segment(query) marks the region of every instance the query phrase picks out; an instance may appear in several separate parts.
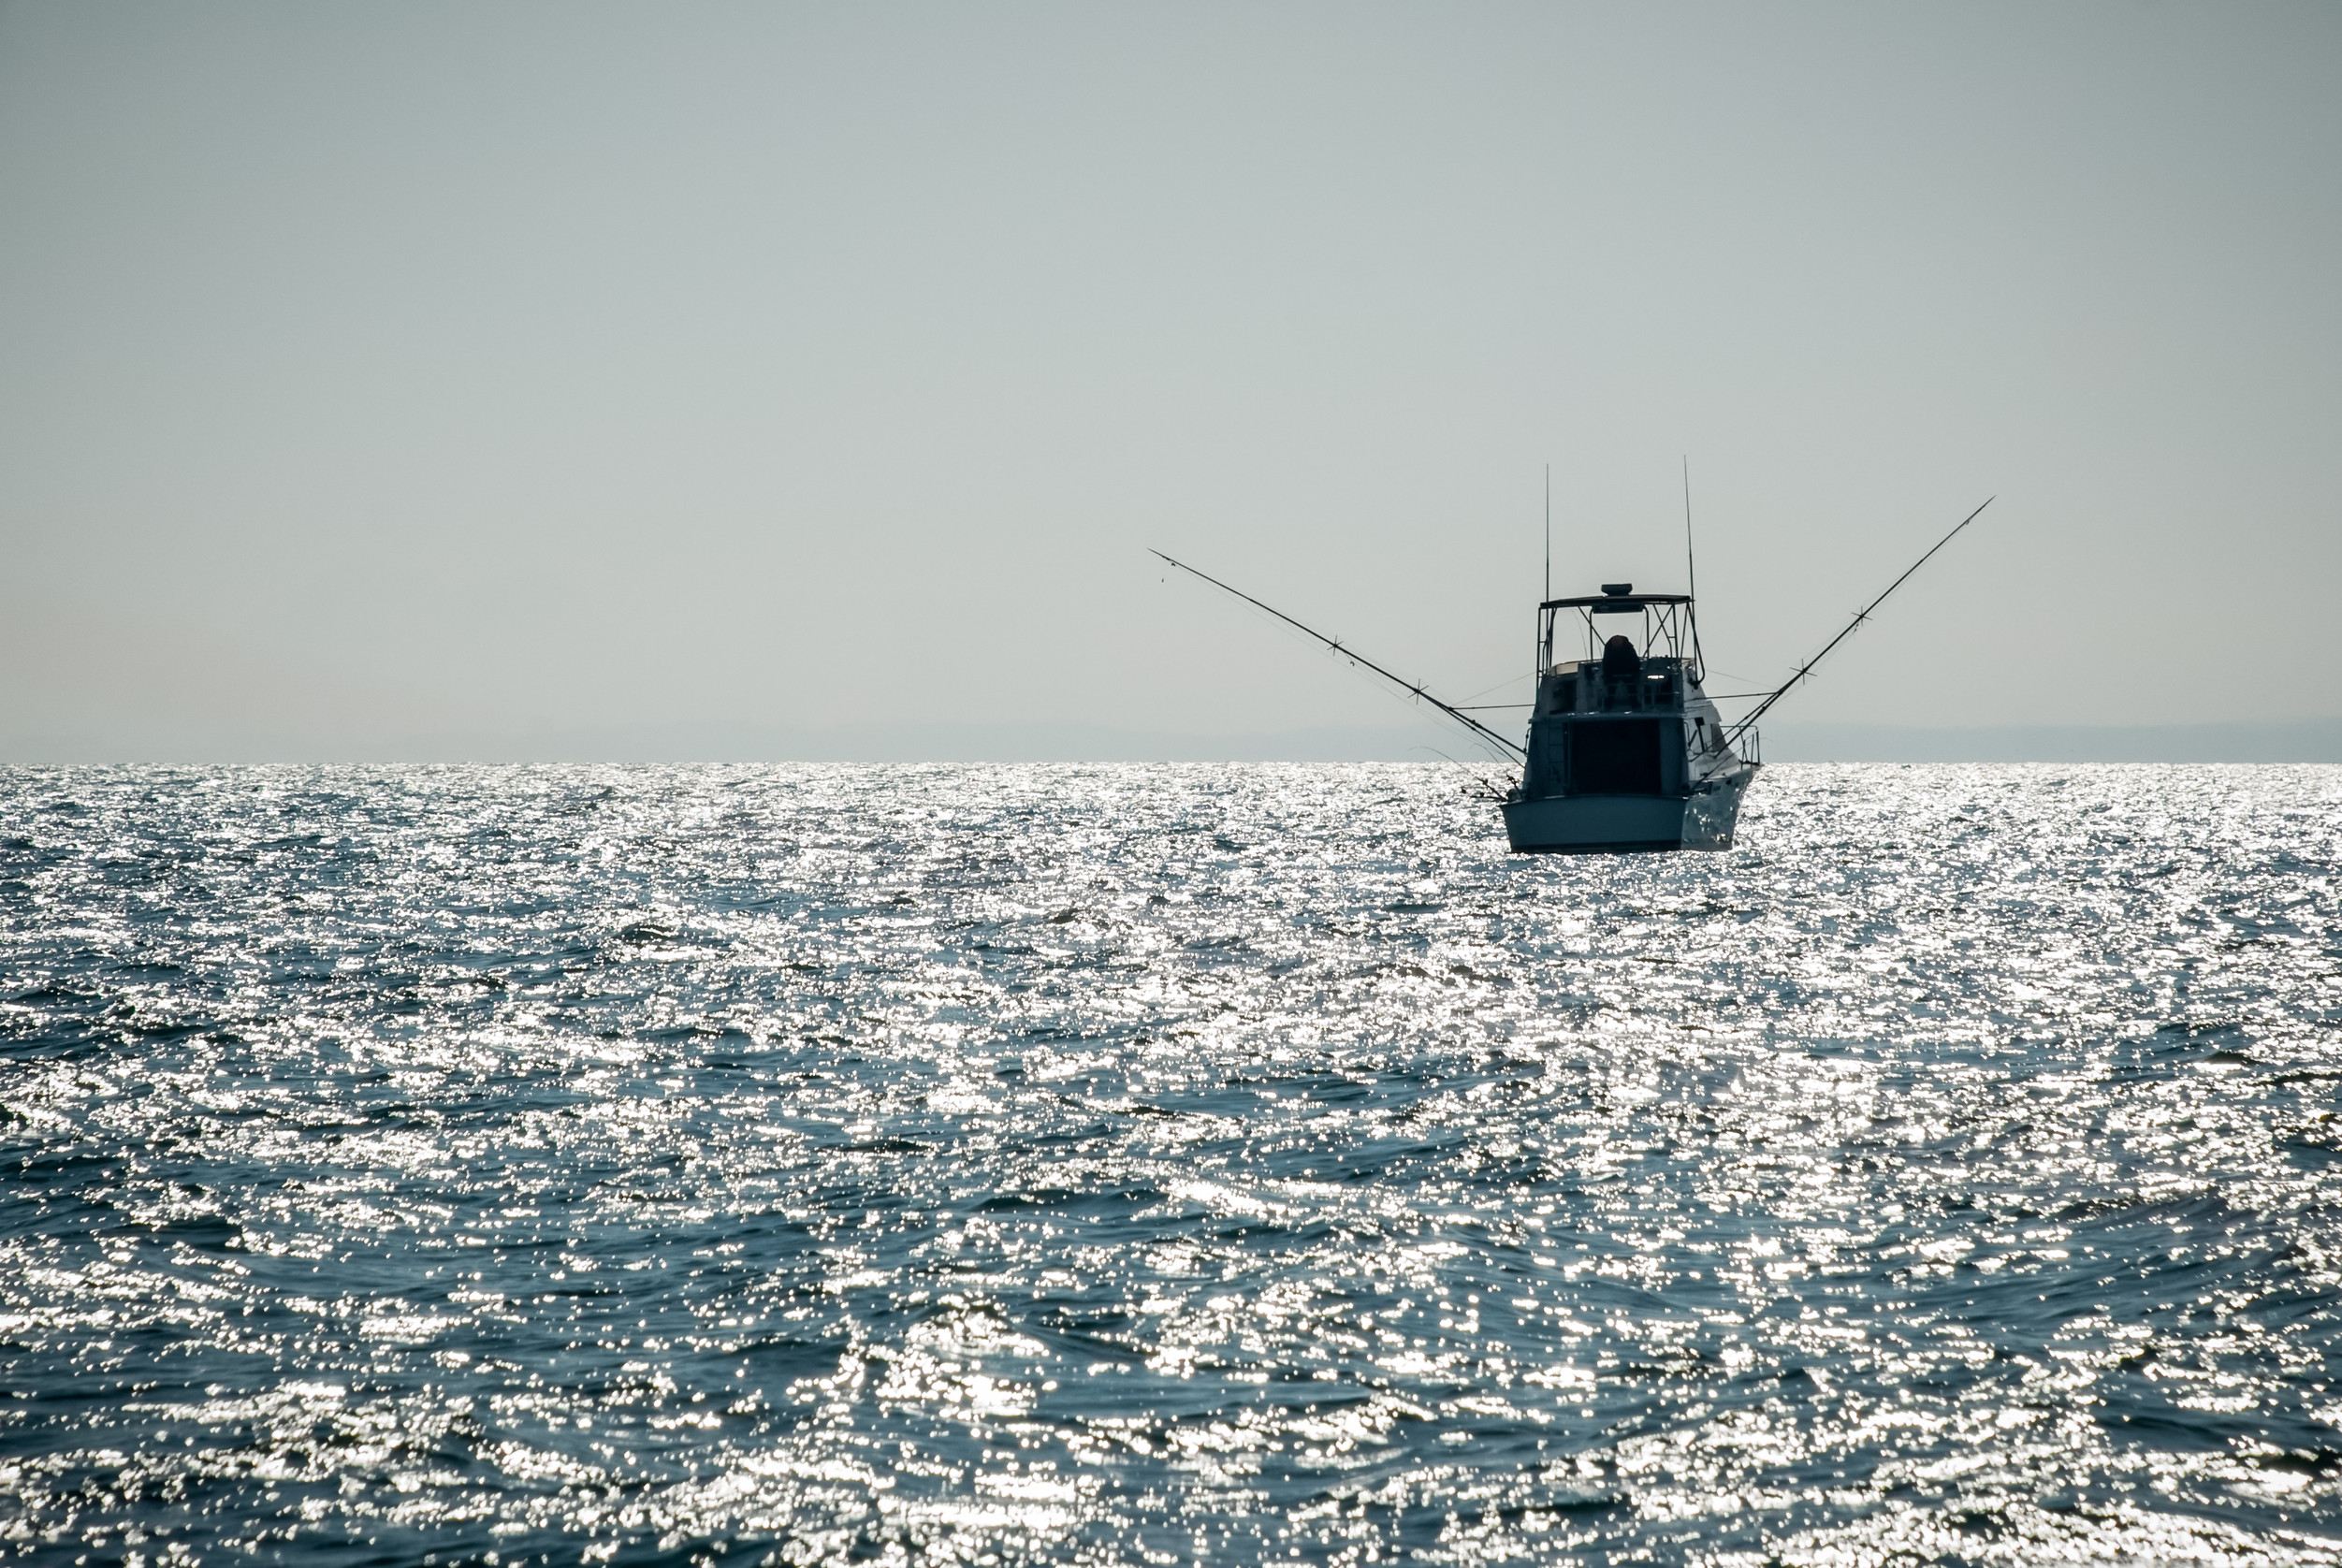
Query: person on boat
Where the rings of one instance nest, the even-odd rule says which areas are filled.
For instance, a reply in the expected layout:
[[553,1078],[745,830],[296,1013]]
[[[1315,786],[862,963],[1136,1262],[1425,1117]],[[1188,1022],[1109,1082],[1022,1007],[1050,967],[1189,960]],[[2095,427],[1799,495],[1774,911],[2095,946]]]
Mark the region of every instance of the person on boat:
[[1607,681],[1634,680],[1641,674],[1641,661],[1630,638],[1623,633],[1611,635],[1606,643],[1602,659],[1602,671]]

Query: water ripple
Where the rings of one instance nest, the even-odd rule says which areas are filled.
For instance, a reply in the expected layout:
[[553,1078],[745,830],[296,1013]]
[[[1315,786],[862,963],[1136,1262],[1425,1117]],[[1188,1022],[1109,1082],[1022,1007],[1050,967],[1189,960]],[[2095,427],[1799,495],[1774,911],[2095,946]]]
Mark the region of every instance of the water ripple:
[[1774,767],[1756,787],[1731,854],[1521,860],[1445,770],[1411,766],[733,768],[20,770],[0,775],[0,1550],[37,1560],[380,1561],[1023,1561],[1899,1562],[2342,1561],[2342,1363],[2337,1363],[2342,769]]

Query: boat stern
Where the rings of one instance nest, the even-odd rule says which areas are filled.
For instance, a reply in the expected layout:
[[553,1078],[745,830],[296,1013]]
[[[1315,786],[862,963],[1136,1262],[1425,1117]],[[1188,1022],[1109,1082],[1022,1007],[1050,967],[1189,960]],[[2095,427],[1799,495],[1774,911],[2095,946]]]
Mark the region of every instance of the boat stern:
[[1732,848],[1738,805],[1754,768],[1746,766],[1709,780],[1685,795],[1586,793],[1506,801],[1502,807],[1510,849],[1519,853],[1592,853]]

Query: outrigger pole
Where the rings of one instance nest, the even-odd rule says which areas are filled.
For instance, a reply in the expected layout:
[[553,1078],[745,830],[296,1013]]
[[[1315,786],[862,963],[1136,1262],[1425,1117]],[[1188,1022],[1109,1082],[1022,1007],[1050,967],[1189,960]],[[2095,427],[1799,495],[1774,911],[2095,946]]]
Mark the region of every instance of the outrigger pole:
[[1526,751],[1454,706],[1429,694],[1422,686],[1404,679],[1342,645],[1341,641],[1326,636],[1236,588],[1158,551],[1149,550],[1168,563],[1237,597],[1295,628],[1354,663],[1386,678],[1490,740],[1525,760]]
[[1988,497],[1986,501],[1979,506],[1856,616],[1847,628],[1803,665],[1780,688],[1765,697],[1755,709],[1729,728],[1726,741],[1735,740],[1776,702],[1807,677],[1825,656],[1864,623],[1881,603],[1980,515],[1998,497]]

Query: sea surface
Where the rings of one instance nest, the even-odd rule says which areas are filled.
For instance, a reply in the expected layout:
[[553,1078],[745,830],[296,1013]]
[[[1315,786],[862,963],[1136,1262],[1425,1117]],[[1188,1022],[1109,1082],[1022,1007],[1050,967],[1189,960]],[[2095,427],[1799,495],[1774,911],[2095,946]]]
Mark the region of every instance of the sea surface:
[[1520,859],[1446,765],[20,769],[0,773],[0,1560],[69,1563],[1752,1563],[2342,1562],[2342,768],[1779,765],[1759,777],[1729,853]]

